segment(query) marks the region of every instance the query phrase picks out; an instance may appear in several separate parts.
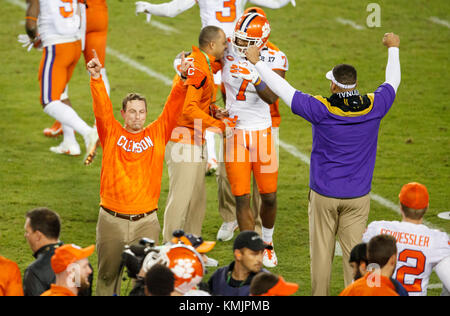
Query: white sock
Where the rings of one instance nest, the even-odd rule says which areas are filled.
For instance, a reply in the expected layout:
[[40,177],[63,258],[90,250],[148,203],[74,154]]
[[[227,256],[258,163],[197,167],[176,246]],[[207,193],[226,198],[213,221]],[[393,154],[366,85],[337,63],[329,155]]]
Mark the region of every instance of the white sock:
[[64,138],[63,142],[69,143],[74,144],[72,143],[77,143],[75,136],[75,134],[74,129],[67,125],[63,125],[62,128],[63,128],[63,132]]
[[270,229],[263,226],[262,227],[262,240],[266,243],[270,243],[272,242],[272,238],[274,230],[274,227]]
[[208,161],[214,159],[217,161],[215,146],[215,133],[206,130],[205,135],[206,143],[207,147]]
[[107,91],[108,96],[110,96],[110,88],[109,81],[107,75],[106,70],[105,68],[101,68],[100,72],[106,89]]
[[81,135],[85,138],[91,132],[92,128],[85,123],[78,115],[73,108],[65,104],[59,100],[51,102],[44,107],[44,112],[59,121],[60,121],[63,126],[67,125],[72,128]]

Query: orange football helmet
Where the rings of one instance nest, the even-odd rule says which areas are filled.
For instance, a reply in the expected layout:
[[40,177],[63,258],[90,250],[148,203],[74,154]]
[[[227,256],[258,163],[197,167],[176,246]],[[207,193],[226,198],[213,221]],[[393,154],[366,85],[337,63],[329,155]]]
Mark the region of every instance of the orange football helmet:
[[191,290],[200,283],[206,272],[205,267],[200,255],[193,247],[182,244],[178,244],[165,247],[160,251],[160,258],[159,263],[165,264],[174,273],[175,279],[175,289],[179,292],[183,294]]
[[271,30],[270,25],[266,17],[258,13],[251,13],[245,14],[240,18],[236,24],[233,36],[233,40],[232,42],[233,48],[236,54],[242,57],[245,57],[245,52],[249,46],[257,46],[260,50],[264,47],[270,35]]
[[257,13],[265,17],[267,17],[263,9],[258,7],[250,7],[246,9],[245,10],[243,14],[243,15],[251,13]]

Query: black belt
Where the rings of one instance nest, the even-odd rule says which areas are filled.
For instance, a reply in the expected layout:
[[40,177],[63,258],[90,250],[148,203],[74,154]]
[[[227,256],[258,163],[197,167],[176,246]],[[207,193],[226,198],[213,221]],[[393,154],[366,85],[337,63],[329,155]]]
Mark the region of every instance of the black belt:
[[108,209],[102,206],[102,209],[109,214],[115,217],[132,221],[137,221],[157,211],[157,209],[155,209],[145,213],[137,214],[133,215],[118,213]]

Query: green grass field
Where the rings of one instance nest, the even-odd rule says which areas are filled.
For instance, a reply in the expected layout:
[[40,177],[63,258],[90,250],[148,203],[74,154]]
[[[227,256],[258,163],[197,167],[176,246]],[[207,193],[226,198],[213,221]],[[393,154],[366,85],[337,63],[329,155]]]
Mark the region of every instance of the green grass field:
[[[426,220],[450,234],[450,222],[436,217],[439,212],[450,211],[450,140],[449,136],[450,118],[450,69],[449,64],[450,28],[429,21],[432,16],[450,21],[450,2],[443,0],[428,1],[422,0],[376,1],[381,7],[381,28],[366,27],[367,5],[372,1],[311,1],[297,0],[297,8],[289,6],[279,10],[266,10],[272,29],[271,40],[286,53],[291,67],[286,78],[297,89],[313,94],[329,95],[329,83],[323,75],[337,63],[349,63],[357,68],[360,93],[373,92],[384,80],[388,50],[381,44],[383,33],[392,31],[400,35],[402,80],[395,103],[381,125],[372,191],[397,205],[399,190],[404,183],[415,181],[425,184],[429,189],[431,201]],[[61,140],[45,138],[41,131],[54,121],[43,112],[39,102],[39,86],[37,75],[41,53],[34,50],[27,53],[16,40],[18,34],[24,33],[24,0],[1,0],[0,41],[0,102],[4,119],[0,125],[0,254],[18,263],[22,271],[34,260],[23,235],[26,210],[45,205],[60,213],[63,224],[61,238],[64,242],[87,246],[95,243],[95,230],[98,212],[101,152],[92,166],[84,167],[81,157],[58,156],[49,151],[49,147],[57,145]],[[169,78],[173,77],[172,60],[177,53],[196,44],[200,26],[199,11],[197,6],[173,19],[152,17],[156,21],[175,28],[177,32],[165,32],[145,22],[145,16],[134,16],[134,0],[109,1],[109,22],[108,47]],[[277,222],[275,228],[274,240],[280,265],[272,271],[300,284],[298,296],[311,294],[307,205],[309,167],[301,161],[280,147],[280,160]],[[125,63],[112,54],[107,54],[106,65],[111,86],[111,97],[117,119],[122,98],[130,91],[142,92],[150,101],[148,122],[157,117],[170,90],[166,84]],[[289,108],[281,104],[282,120],[280,139],[308,155],[311,150],[311,128],[309,123],[290,113]],[[70,83],[70,98],[79,115],[90,124],[94,123],[88,76],[81,58]],[[208,203],[203,235],[205,240],[214,240],[221,221],[217,208],[217,186],[214,177],[207,177]],[[222,267],[232,260],[232,241],[218,244],[210,254]],[[388,208],[372,200],[369,220],[398,220],[399,216]],[[332,295],[338,295],[343,288],[342,259],[335,257],[332,280]],[[168,176],[165,168],[159,205],[159,216],[161,225],[168,189]],[[336,22],[337,17],[354,21],[365,28],[361,30]],[[440,288],[428,290],[429,295],[440,295]],[[434,274],[430,284],[440,283]],[[96,268],[97,257],[93,254],[92,263]],[[84,150],[82,137],[77,137]]]

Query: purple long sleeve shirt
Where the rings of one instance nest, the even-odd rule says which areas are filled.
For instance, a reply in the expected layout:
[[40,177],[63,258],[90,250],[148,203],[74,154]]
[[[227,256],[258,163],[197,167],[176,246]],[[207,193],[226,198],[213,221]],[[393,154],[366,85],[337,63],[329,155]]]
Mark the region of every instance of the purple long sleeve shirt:
[[310,188],[321,195],[337,198],[355,198],[365,195],[371,191],[371,185],[376,157],[378,133],[381,120],[387,113],[395,100],[395,91],[390,84],[384,83],[372,94],[367,95],[372,102],[371,107],[359,112],[345,112],[333,106],[324,98],[310,95],[297,91],[293,98],[291,108],[293,113],[303,117],[312,124],[313,143],[312,147],[310,173]]

